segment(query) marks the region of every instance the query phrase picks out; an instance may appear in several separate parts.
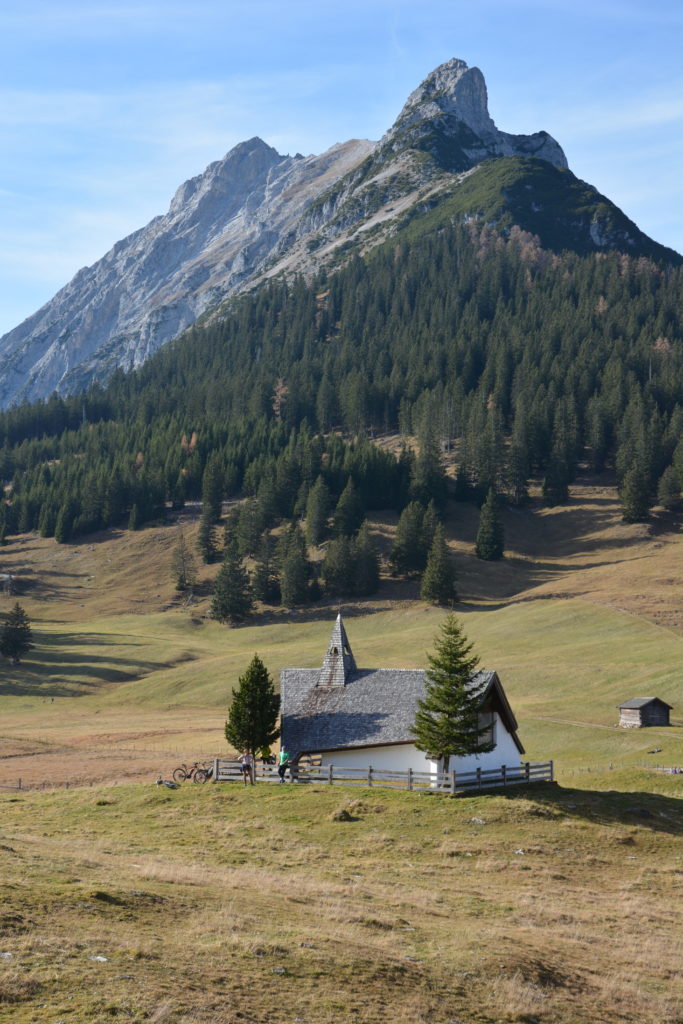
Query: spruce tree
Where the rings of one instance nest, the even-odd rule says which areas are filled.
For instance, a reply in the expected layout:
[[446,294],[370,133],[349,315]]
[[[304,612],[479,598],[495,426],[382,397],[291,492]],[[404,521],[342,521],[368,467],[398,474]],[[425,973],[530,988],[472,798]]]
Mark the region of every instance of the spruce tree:
[[476,556],[483,560],[498,560],[503,557],[504,549],[504,530],[499,510],[497,497],[494,490],[490,488],[485,502],[481,509],[475,549]]
[[679,486],[675,470],[672,466],[668,466],[664,471],[658,483],[657,492],[657,499],[659,504],[669,511],[675,511],[680,507],[681,501],[681,490]]
[[355,592],[355,570],[351,538],[342,536],[333,540],[328,544],[324,559],[321,566],[321,575],[327,592],[336,596],[352,596]]
[[624,521],[630,523],[640,522],[647,519],[651,506],[651,502],[647,475],[638,463],[634,463],[625,475],[621,491],[622,512]]
[[449,606],[458,599],[455,584],[455,573],[442,526],[440,524],[436,529],[422,580],[420,594],[422,600],[438,605]]
[[287,537],[282,556],[280,579],[280,588],[282,604],[287,608],[293,608],[300,604],[305,604],[308,599],[308,588],[309,566],[306,556],[305,544],[299,527],[295,525]]
[[249,578],[237,551],[235,544],[230,544],[226,549],[223,562],[216,577],[210,612],[211,617],[219,621],[235,624],[244,620],[253,611],[253,600]]
[[428,656],[429,667],[426,673],[426,696],[419,701],[413,732],[418,748],[434,759],[442,761],[444,770],[448,769],[449,756],[463,756],[487,752],[493,749],[494,743],[482,741],[490,728],[489,724],[480,724],[481,702],[485,683],[476,679],[475,672],[479,659],[471,653],[473,646],[467,639],[458,620],[453,614],[448,614],[435,641],[435,654]]
[[424,569],[426,558],[422,535],[422,528],[425,511],[422,505],[418,502],[410,502],[403,511],[400,516],[394,540],[389,558],[391,562],[394,574],[412,574],[420,572]]
[[362,524],[364,517],[364,510],[361,498],[356,489],[352,478],[350,476],[340,497],[335,510],[333,519],[334,531],[335,536],[350,536],[356,533]]
[[262,538],[258,556],[255,563],[252,581],[252,587],[254,598],[262,603],[274,605],[280,603],[280,588],[278,575],[273,552],[273,545],[270,537],[266,534]]
[[256,653],[243,676],[239,677],[237,686],[233,692],[232,699],[225,727],[225,736],[228,743],[236,750],[247,749],[254,754],[263,747],[269,747],[279,736],[277,721],[281,699],[275,692],[273,681],[266,667]]
[[361,527],[356,538],[352,542],[352,556],[354,579],[354,591],[357,596],[368,596],[375,593],[379,587],[380,577],[380,570],[379,555],[368,525],[366,521]]
[[200,519],[197,540],[197,548],[202,559],[205,564],[210,564],[215,562],[218,557],[218,552],[216,542],[214,519],[211,507],[207,505],[202,511]]
[[330,492],[321,476],[319,476],[309,493],[306,505],[306,534],[309,544],[316,546],[324,539],[327,527],[327,520],[330,512],[331,500]]
[[171,571],[175,584],[175,589],[179,591],[192,590],[196,586],[197,578],[197,571],[194,558],[185,540],[184,534],[180,532],[177,543],[173,552],[171,564]]
[[21,657],[33,647],[32,632],[29,620],[22,606],[17,601],[0,628],[0,654],[9,659],[14,664],[19,664]]

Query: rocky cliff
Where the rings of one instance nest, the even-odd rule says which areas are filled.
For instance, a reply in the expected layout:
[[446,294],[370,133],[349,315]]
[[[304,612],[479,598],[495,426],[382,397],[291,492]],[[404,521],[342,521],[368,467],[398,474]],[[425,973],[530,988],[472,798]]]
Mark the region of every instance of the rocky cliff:
[[[0,340],[0,406],[47,396],[54,390],[74,391],[120,367],[133,368],[203,315],[234,294],[275,273],[312,270],[322,262],[336,260],[353,245],[360,251],[379,241],[414,206],[437,202],[467,180],[472,193],[472,174],[502,158],[531,158],[568,175],[566,158],[559,144],[543,131],[524,137],[500,131],[489,116],[484,75],[456,59],[437,68],[409,97],[393,126],[379,142],[351,140],[316,156],[284,156],[257,137],[242,143],[178,189],[167,213],[115,245],[99,262],[80,271],[51,301]],[[618,242],[590,219],[580,229],[594,248],[611,247]]]

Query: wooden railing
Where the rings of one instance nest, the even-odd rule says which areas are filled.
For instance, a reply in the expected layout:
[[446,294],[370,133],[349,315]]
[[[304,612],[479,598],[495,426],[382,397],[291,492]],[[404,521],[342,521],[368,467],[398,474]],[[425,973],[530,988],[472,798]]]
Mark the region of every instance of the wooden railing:
[[[487,770],[483,769],[467,772],[454,771],[433,773],[410,770],[405,771],[372,767],[357,768],[329,765],[293,765],[287,769],[287,781],[301,783],[312,783],[358,787],[373,787],[449,793],[454,795],[475,791],[539,782],[554,782],[553,761],[539,763],[526,762],[516,765]],[[215,759],[213,777],[213,782],[238,781],[243,779],[240,762]],[[280,782],[276,766],[256,764],[255,780],[267,782]]]

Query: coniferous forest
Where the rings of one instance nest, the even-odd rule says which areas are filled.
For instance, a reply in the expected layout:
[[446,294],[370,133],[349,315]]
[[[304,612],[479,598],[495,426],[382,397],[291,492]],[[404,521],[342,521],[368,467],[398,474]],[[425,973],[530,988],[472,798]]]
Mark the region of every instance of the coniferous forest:
[[[616,470],[626,520],[644,519],[656,501],[675,508],[683,485],[683,414],[682,269],[616,253],[583,255],[545,251],[535,237],[516,228],[504,233],[480,223],[447,223],[421,231],[418,218],[364,258],[354,255],[336,273],[322,272],[312,281],[276,279],[195,326],[133,373],[120,372],[85,393],[13,408],[0,414],[0,476],[7,487],[0,508],[0,538],[32,529],[61,543],[111,525],[137,528],[189,500],[203,500],[208,544],[224,499],[242,494],[250,498],[231,527],[240,555],[258,557],[264,532],[278,520],[308,517],[308,530],[324,531],[328,518],[336,538],[356,536],[366,510],[419,504],[439,509],[447,496],[440,451],[454,449],[459,469],[452,494],[482,502],[491,489],[500,500],[523,504],[530,476],[541,478],[546,503],[565,502],[580,459],[594,472]],[[371,443],[377,433],[417,434],[421,451],[393,456]],[[363,593],[361,578],[339,580],[331,563],[326,572],[339,592]],[[306,541],[300,534],[279,557],[294,564]]]

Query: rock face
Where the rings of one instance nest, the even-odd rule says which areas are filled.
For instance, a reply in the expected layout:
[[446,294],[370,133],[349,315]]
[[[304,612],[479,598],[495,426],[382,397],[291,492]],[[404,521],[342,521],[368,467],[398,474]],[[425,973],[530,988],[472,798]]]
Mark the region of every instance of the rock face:
[[[338,255],[339,246],[355,245],[360,251],[382,240],[400,214],[456,185],[484,161],[502,157],[534,157],[562,170],[568,165],[561,148],[545,131],[522,137],[498,131],[488,112],[486,87],[481,71],[455,59],[440,66],[410,95],[394,125],[378,143],[354,140],[336,146],[319,156],[282,156],[258,137],[242,143],[178,189],[167,213],[118,243],[97,263],[80,271],[51,301],[0,340],[0,407],[47,396],[53,391],[74,392],[120,368],[134,368],[214,306],[272,273],[298,271],[306,273]],[[592,227],[591,246],[609,246],[598,225]]]
[[535,156],[563,169],[567,167],[566,157],[558,143],[544,131],[528,136],[512,135],[498,130],[489,115],[487,91],[484,77],[478,68],[470,68],[462,60],[452,59],[433,71],[408,98],[397,120],[382,141],[383,145],[429,149],[429,141],[448,141],[449,145],[439,147],[435,145],[433,155],[438,157],[450,150],[449,158],[444,163],[444,170],[463,171],[486,159],[505,156]]

